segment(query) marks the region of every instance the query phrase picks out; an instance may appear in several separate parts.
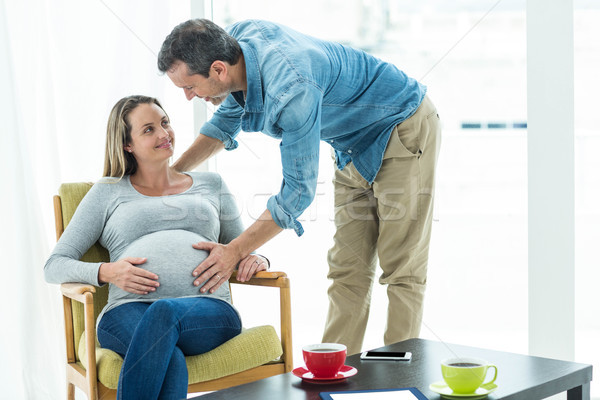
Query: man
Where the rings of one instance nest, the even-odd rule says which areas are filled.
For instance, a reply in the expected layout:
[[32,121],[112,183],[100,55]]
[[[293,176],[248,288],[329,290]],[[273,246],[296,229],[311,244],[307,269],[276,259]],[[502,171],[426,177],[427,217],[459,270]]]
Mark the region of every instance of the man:
[[300,236],[304,230],[297,219],[313,200],[317,183],[320,140],[328,141],[335,151],[335,225],[334,247],[328,252],[329,278],[334,281],[328,291],[330,303],[323,341],[347,344],[349,354],[360,352],[367,322],[377,257],[383,272],[378,282],[387,285],[389,304],[384,342],[388,344],[419,335],[422,313],[432,216],[435,167],[439,149],[440,129],[438,112],[425,94],[425,87],[393,66],[359,50],[307,36],[280,25],[258,20],[237,23],[224,30],[208,20],[191,20],[178,25],[163,42],[157,65],[190,100],[196,97],[220,106],[211,119],[201,129],[197,139],[175,164],[176,169],[189,170],[222,149],[232,150],[238,146],[235,138],[241,129],[251,132],[259,131],[280,140],[283,180],[280,192],[269,199],[264,214],[230,244],[200,243],[194,247],[210,251],[210,255],[195,271],[197,285],[208,279],[201,290],[214,290],[229,278],[238,261],[275,236],[283,229],[293,229]]

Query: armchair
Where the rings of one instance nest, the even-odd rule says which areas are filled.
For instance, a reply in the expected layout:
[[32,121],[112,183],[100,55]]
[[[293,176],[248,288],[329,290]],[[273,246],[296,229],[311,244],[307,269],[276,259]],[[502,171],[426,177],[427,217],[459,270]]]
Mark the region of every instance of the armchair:
[[[238,282],[233,274],[228,284],[241,284],[254,286],[279,288],[280,306],[280,338],[273,327],[268,325],[244,329],[241,334],[209,352],[186,358],[189,376],[188,392],[195,392],[217,390],[292,371],[290,282],[284,272],[258,272],[249,282]],[[96,318],[107,302],[108,294],[108,284],[101,287],[79,283],[66,283],[61,285],[64,313],[67,365],[67,379],[68,399],[73,400],[76,386],[86,393],[90,400],[115,398],[118,379],[123,359],[111,350],[101,348],[96,338]],[[57,241],[71,219],[79,203],[91,187],[92,183],[69,183],[60,185],[59,195],[53,196]],[[83,261],[95,262],[108,259],[108,252],[97,242],[82,258]]]

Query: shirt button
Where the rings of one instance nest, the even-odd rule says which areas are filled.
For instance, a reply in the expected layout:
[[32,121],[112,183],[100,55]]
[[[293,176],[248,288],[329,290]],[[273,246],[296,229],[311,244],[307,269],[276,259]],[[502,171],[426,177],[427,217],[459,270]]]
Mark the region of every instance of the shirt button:
[[348,152],[347,150],[348,154],[352,154],[352,150],[348,150]]
[[334,140],[331,140],[328,142],[333,143],[334,143]]

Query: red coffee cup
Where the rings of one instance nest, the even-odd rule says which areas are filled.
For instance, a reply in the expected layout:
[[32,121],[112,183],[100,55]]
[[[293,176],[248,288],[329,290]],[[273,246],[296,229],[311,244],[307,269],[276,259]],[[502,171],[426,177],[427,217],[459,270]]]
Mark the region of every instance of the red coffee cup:
[[303,347],[303,356],[307,369],[317,378],[326,378],[335,377],[343,366],[346,358],[346,354],[347,350],[345,345],[336,343],[323,343],[319,344],[308,345]]

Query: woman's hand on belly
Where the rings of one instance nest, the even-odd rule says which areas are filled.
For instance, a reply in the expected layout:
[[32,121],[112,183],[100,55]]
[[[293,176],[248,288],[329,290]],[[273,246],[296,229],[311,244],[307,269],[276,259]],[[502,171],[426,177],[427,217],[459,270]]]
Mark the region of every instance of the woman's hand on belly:
[[100,266],[98,274],[98,281],[101,283],[111,283],[125,291],[136,294],[147,294],[155,291],[159,284],[157,275],[140,267],[136,267],[136,265],[144,264],[147,260],[146,258],[132,257],[127,257],[113,263],[104,263]]

